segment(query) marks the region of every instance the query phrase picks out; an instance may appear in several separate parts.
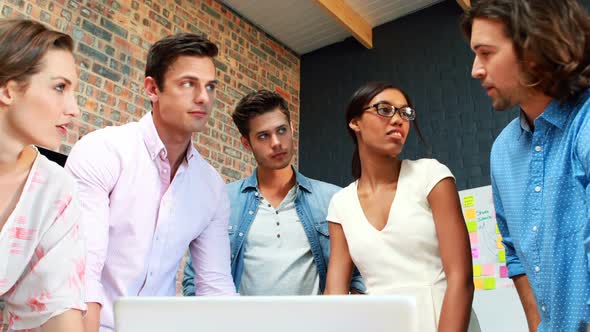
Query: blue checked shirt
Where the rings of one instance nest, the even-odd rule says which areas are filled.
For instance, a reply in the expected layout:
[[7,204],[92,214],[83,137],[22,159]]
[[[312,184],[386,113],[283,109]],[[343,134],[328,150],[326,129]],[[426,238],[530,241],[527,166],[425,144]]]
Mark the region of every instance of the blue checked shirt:
[[510,277],[526,274],[532,287],[541,318],[538,332],[586,331],[590,315],[590,278],[589,263],[590,243],[589,232],[590,180],[590,89],[582,94],[577,102],[563,105],[556,101],[551,102],[539,118],[535,120],[534,131],[529,127],[522,113],[505,128],[494,143],[491,154],[491,177],[498,224],[506,251],[507,265]]

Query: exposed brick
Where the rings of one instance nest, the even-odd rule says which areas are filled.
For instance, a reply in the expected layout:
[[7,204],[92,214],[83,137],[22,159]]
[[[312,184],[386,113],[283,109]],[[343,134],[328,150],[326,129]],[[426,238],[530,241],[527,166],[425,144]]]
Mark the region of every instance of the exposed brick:
[[78,43],[78,49],[81,53],[97,60],[103,63],[106,63],[108,59],[107,55],[106,55],[102,53],[96,49],[88,46],[82,43]]
[[82,28],[92,34],[98,37],[107,41],[111,41],[112,39],[112,34],[109,32],[105,30],[86,20],[84,20],[83,23]]
[[101,17],[100,21],[102,26],[108,30],[126,39],[128,35],[128,31],[122,27],[103,17]]
[[92,67],[92,71],[104,77],[113,81],[117,82],[121,79],[121,75],[118,73],[95,63]]

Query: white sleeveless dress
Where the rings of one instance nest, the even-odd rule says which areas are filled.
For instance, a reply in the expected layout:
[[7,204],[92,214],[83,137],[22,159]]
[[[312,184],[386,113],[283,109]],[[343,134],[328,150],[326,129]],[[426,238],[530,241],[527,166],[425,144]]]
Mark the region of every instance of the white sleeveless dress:
[[[428,202],[427,196],[437,183],[446,178],[454,178],[449,169],[444,165],[433,159],[421,159],[416,161],[402,160],[397,189],[386,225],[380,232],[370,224],[365,216],[358,198],[356,181],[334,195],[330,205],[327,220],[341,225],[345,234],[351,257],[364,279],[368,295],[411,295],[416,297],[419,319],[419,332],[437,331],[444,296],[447,284],[441,257],[431,208]],[[481,331],[473,310],[469,332]]]

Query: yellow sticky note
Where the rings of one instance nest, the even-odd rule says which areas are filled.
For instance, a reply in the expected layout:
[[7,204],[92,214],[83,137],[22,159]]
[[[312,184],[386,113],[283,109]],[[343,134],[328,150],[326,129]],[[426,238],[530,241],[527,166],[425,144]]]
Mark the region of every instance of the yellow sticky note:
[[500,236],[498,237],[497,238],[497,248],[500,249],[504,249],[504,247],[502,243],[502,237]]
[[469,208],[471,209],[466,209],[464,210],[465,214],[465,220],[471,220],[476,219],[476,209],[474,208]]
[[502,250],[498,251],[498,262],[506,262],[506,257],[505,250]]
[[484,278],[483,283],[483,288],[486,290],[491,290],[496,288],[495,278],[491,277],[493,278]]
[[478,264],[474,265],[473,266],[473,275],[474,277],[478,277],[481,276],[482,272],[482,266]]
[[472,233],[477,231],[477,222],[475,221],[470,221],[466,222],[466,225],[469,233]]
[[500,234],[500,231],[497,224],[496,225],[496,234]]
[[482,278],[474,278],[474,283],[475,289],[480,290],[484,288],[484,279]]
[[472,195],[468,196],[465,196],[463,199],[463,207],[473,207],[475,204],[474,196]]

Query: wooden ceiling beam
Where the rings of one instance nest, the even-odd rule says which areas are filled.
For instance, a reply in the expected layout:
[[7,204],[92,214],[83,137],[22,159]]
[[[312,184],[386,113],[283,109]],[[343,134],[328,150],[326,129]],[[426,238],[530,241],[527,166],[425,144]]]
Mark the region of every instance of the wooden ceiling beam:
[[319,6],[332,16],[354,36],[361,44],[370,49],[372,48],[372,27],[355,11],[343,0],[314,0]]
[[464,11],[467,11],[471,6],[471,0],[456,0],[458,4],[462,7]]

